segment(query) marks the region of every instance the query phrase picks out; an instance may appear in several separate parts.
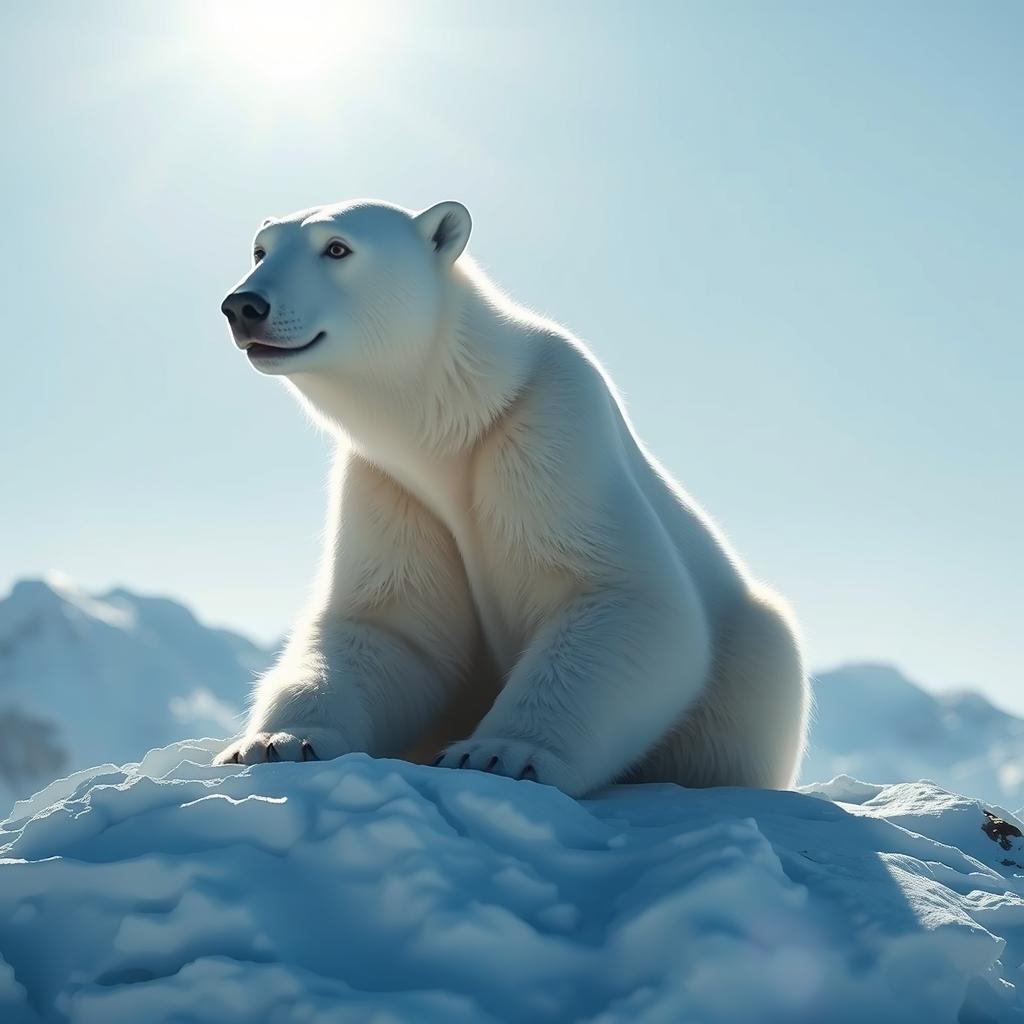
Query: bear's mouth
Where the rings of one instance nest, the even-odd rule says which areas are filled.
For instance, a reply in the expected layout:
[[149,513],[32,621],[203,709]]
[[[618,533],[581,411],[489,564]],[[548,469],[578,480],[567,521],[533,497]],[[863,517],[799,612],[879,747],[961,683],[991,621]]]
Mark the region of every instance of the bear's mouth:
[[257,342],[253,342],[245,348],[246,353],[250,359],[273,358],[288,358],[299,353],[308,351],[318,344],[327,334],[320,330],[312,340],[303,345],[295,347],[288,347],[273,345]]

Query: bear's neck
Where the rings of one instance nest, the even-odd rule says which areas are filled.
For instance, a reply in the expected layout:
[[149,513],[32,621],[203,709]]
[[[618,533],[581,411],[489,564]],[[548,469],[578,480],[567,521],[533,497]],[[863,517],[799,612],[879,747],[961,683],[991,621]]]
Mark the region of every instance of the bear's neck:
[[472,263],[461,261],[457,264],[433,346],[416,374],[390,374],[386,379],[332,382],[330,395],[307,394],[317,408],[373,461],[378,444],[393,450],[397,445],[441,457],[454,456],[473,448],[517,397],[532,368],[537,325],[495,289]]

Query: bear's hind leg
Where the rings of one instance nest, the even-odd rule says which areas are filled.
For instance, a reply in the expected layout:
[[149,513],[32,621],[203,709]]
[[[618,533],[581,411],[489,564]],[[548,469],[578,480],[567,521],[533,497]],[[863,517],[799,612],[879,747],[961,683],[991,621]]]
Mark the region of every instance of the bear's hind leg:
[[772,593],[760,587],[752,592],[749,602],[737,612],[716,651],[711,681],[697,703],[686,712],[679,724],[624,781],[637,782],[669,781],[692,787],[731,786],[784,789],[794,784],[804,749],[806,729],[810,708],[810,695],[794,624],[783,602]]

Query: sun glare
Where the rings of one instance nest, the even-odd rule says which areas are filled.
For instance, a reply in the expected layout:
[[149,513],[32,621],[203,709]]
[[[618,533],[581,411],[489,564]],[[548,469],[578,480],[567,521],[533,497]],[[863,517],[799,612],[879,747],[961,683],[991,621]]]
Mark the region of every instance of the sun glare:
[[277,92],[303,92],[365,61],[381,45],[382,27],[371,3],[322,0],[248,0],[213,0],[197,7],[197,26],[205,51],[223,76],[245,89],[257,89],[260,85]]

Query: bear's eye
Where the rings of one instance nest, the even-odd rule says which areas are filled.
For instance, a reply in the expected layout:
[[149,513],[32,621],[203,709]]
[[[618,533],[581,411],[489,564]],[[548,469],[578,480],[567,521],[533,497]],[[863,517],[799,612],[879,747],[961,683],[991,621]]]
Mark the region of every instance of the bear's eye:
[[265,258],[266,254],[265,250],[261,247],[257,247],[254,249],[253,256],[254,262],[258,264]]
[[343,242],[337,239],[331,241],[324,250],[324,254],[332,259],[338,260],[342,259],[351,254],[352,250]]

